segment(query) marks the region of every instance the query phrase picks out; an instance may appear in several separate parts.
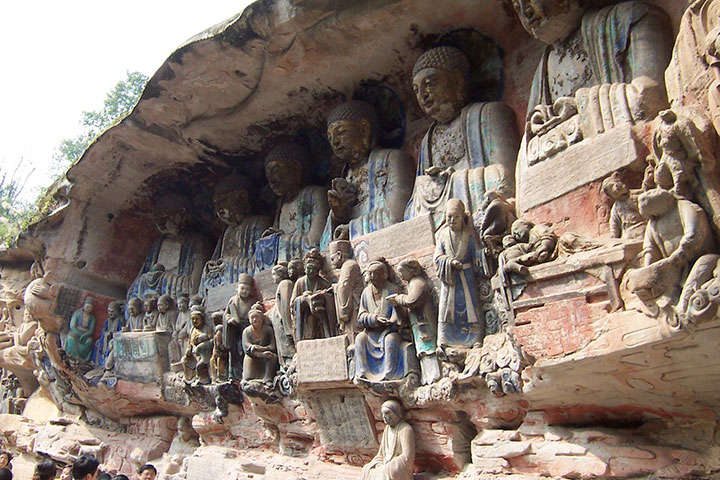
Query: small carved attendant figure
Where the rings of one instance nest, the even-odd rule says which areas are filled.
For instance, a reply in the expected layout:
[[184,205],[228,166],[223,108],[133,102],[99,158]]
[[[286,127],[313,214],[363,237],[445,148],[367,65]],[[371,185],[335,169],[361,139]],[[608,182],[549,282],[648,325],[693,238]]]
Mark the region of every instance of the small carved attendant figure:
[[158,316],[157,315],[156,331],[173,333],[177,316],[177,312],[172,308],[174,303],[172,299],[169,295],[162,295],[158,300],[157,306]]
[[418,372],[417,358],[412,344],[404,340],[399,332],[402,321],[401,312],[388,301],[388,297],[399,293],[397,286],[388,281],[389,267],[383,258],[370,262],[367,271],[369,283],[362,292],[357,323],[363,329],[355,338],[355,377],[373,382],[402,379],[412,372]]
[[631,191],[621,179],[619,172],[616,172],[602,182],[602,188],[603,192],[614,201],[610,214],[610,233],[613,238],[634,239],[642,239],[644,235],[646,221],[640,214],[638,208],[638,191]]
[[415,452],[415,443],[414,432],[411,426],[403,420],[401,404],[394,400],[386,400],[381,407],[381,413],[384,421],[387,426],[383,432],[379,450],[376,456],[362,468],[362,480],[411,480],[413,476]]
[[93,353],[93,360],[95,364],[101,367],[105,366],[105,361],[112,347],[111,343],[115,332],[121,331],[123,322],[120,303],[116,301],[113,301],[108,304],[107,311],[108,316],[103,326],[103,329],[100,337],[95,344],[95,349]]
[[210,363],[210,372],[211,378],[215,381],[226,381],[228,378],[228,350],[223,341],[223,325],[216,325],[215,327],[213,341],[213,351]]
[[545,225],[536,225],[524,219],[517,219],[511,226],[511,236],[506,236],[503,240],[503,244],[506,248],[501,254],[501,262],[504,273],[514,273],[526,276],[529,272],[528,267],[552,260],[556,254],[557,236]]
[[289,261],[287,266],[288,272],[289,280],[291,280],[294,285],[297,280],[303,275],[304,271],[304,263],[302,258],[294,258]]
[[438,326],[439,332],[438,341],[439,347],[470,347],[475,343],[481,341],[484,335],[484,321],[480,312],[479,287],[478,277],[481,271],[482,253],[477,237],[472,227],[463,202],[458,199],[448,200],[445,217],[446,224],[437,235],[437,243],[434,255],[434,260],[438,276],[442,282],[440,292]]
[[358,329],[357,318],[360,298],[363,289],[362,274],[358,262],[351,258],[352,248],[350,242],[346,239],[336,239],[329,245],[332,266],[338,271],[338,280],[334,287],[336,310],[341,333],[348,334],[351,341]]
[[193,307],[191,314],[191,320],[193,327],[185,354],[182,359],[182,363],[184,368],[184,377],[186,382],[191,382],[195,377],[198,384],[207,384],[211,383],[209,372],[209,364],[213,347],[211,338],[206,331],[204,314],[201,308],[197,307]]
[[230,378],[239,380],[241,378],[242,366],[242,358],[243,354],[241,340],[242,331],[249,323],[248,313],[256,299],[252,293],[253,277],[248,274],[240,274],[239,281],[236,294],[229,301],[223,318],[224,340],[229,352],[230,364]]
[[141,331],[143,327],[143,303],[141,299],[137,297],[133,297],[129,299],[128,304],[127,310],[128,316],[128,321],[127,328],[132,331]]
[[272,268],[272,275],[274,280],[277,285],[276,294],[276,301],[270,316],[272,325],[275,335],[279,359],[282,365],[288,364],[296,352],[293,339],[293,327],[291,313],[291,299],[294,283],[289,279],[287,262],[281,261]]
[[437,323],[437,315],[434,307],[429,283],[422,275],[423,271],[422,267],[416,259],[410,258],[400,262],[397,269],[399,275],[402,280],[407,282],[407,294],[394,294],[387,297],[388,302],[395,307],[400,306],[407,308],[417,354],[420,360],[424,384],[429,384],[439,379],[439,368],[436,357]]
[[299,278],[294,286],[292,297],[293,311],[296,328],[296,340],[327,338],[336,335],[336,318],[331,284],[319,275],[324,263],[324,258],[317,249],[313,249],[305,256],[305,275]]
[[249,314],[251,325],[245,328],[242,335],[242,344],[245,355],[243,362],[243,381],[260,381],[270,386],[278,368],[278,359],[276,346],[272,328],[265,321],[265,316],[262,303],[258,302],[250,310]]
[[144,315],[143,316],[143,331],[155,331],[159,314],[157,308],[157,298],[153,296],[149,296],[144,299],[143,304]]
[[69,332],[65,348],[66,353],[71,356],[83,361],[88,361],[91,355],[93,346],[93,334],[95,326],[95,318],[93,314],[94,301],[94,297],[87,297],[84,301],[82,308],[73,313],[71,318]]
[[172,330],[172,338],[168,346],[170,362],[174,363],[179,361],[182,354],[186,349],[188,340],[192,327],[190,319],[189,302],[188,294],[182,293],[177,300],[177,305],[178,309],[175,324]]
[[697,183],[697,178],[695,174],[695,168],[699,163],[702,156],[698,146],[695,141],[697,133],[693,131],[694,124],[686,119],[680,120],[674,110],[668,109],[660,112],[658,116],[660,120],[653,135],[653,153],[658,167],[666,168],[672,178],[672,184],[671,188],[674,193],[687,198],[692,198],[692,189]]

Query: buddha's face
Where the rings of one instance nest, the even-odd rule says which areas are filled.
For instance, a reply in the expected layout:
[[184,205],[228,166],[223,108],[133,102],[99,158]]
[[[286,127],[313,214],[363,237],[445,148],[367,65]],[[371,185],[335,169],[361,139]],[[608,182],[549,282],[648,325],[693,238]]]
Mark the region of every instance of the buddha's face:
[[399,422],[400,418],[394,411],[384,406],[381,410],[383,420],[388,426],[392,427],[396,426]]
[[352,165],[359,164],[366,161],[371,149],[371,143],[372,135],[370,120],[363,119],[358,121],[348,120],[341,120],[334,122],[328,127],[327,134],[329,142],[331,145],[334,153],[339,159]]
[[185,297],[180,297],[177,302],[178,306],[178,310],[184,312],[188,310],[189,299]]
[[513,0],[513,6],[525,30],[538,40],[550,45],[558,43],[565,39],[576,30],[587,7],[581,7],[576,0]]
[[297,169],[295,163],[290,161],[275,160],[268,163],[265,168],[266,176],[269,184],[276,196],[283,197],[288,197],[296,194],[300,189],[302,177],[302,172]]
[[451,207],[446,212],[446,222],[450,229],[454,232],[459,232],[462,230],[465,219],[465,212],[460,209],[461,208]]
[[463,106],[465,99],[465,83],[464,74],[459,70],[450,71],[437,68],[425,68],[416,74],[413,79],[413,89],[420,107],[427,116],[440,123],[446,123],[457,117]]
[[251,289],[250,285],[243,283],[242,283],[238,285],[237,289],[237,293],[242,299],[246,299],[250,296],[251,290]]
[[243,189],[239,189],[235,191],[216,195],[214,199],[214,203],[216,214],[221,221],[228,225],[238,225],[249,212],[250,208],[250,200],[248,191]]
[[167,208],[163,210],[158,210],[156,215],[156,227],[163,235],[174,236],[179,235],[185,229],[188,219],[188,213],[184,207],[179,207],[177,208]]

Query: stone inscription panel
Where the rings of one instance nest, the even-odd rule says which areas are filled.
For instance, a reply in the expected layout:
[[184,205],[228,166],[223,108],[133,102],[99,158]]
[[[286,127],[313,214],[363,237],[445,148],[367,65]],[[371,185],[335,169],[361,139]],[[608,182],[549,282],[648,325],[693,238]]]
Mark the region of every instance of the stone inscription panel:
[[323,383],[342,382],[349,380],[346,348],[348,344],[347,334],[326,339],[308,340],[302,340],[297,343],[298,364],[297,368],[298,374],[298,382],[312,388],[316,383],[321,388]]
[[143,383],[152,383],[161,378],[163,373],[169,370],[168,345],[171,335],[165,332],[117,332],[113,338],[113,346],[115,358],[115,372],[118,378],[125,380]]
[[80,301],[81,291],[75,288],[64,285],[61,285],[57,296],[55,308],[55,314],[69,322],[73,313],[78,307]]
[[363,448],[372,449],[376,448],[377,444],[365,401],[362,395],[350,393],[324,393],[310,396],[309,399],[319,430],[322,445],[331,445],[338,448]]

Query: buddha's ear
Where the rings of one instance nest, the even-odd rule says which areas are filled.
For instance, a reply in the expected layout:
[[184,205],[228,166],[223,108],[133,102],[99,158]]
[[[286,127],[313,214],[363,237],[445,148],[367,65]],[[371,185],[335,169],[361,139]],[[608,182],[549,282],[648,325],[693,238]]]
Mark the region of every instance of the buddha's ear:
[[452,74],[456,88],[457,99],[460,101],[464,101],[467,93],[466,76],[460,69],[453,69]]
[[372,141],[372,133],[371,124],[369,120],[365,118],[360,120],[360,124],[362,132],[362,138],[364,139],[366,148],[370,148]]

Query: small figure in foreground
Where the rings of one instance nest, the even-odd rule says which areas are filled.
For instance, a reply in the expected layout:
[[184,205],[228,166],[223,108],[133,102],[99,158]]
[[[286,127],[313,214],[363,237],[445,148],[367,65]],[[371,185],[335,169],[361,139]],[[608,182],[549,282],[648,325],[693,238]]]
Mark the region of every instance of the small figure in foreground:
[[392,400],[387,400],[382,404],[381,409],[383,420],[387,426],[383,432],[378,453],[370,462],[363,467],[362,474],[362,480],[410,480],[413,476],[413,466],[415,455],[415,441],[413,429],[402,417],[402,408],[399,402]]

